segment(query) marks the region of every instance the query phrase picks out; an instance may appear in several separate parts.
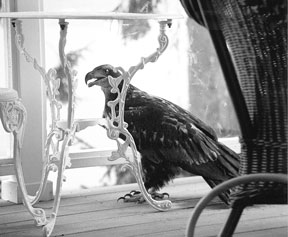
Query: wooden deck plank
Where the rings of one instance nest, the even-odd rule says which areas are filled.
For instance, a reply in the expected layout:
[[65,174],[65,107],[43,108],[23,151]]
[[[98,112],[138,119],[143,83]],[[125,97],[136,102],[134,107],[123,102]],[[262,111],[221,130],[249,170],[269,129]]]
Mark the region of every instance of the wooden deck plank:
[[[88,196],[85,191],[83,196],[67,198],[65,195],[61,202],[61,207],[59,211],[59,215],[69,215],[69,210],[72,209],[73,214],[85,212],[87,208],[91,211],[94,209],[97,210],[105,209],[109,208],[114,210],[116,208],[120,205],[121,208],[121,202],[117,202],[118,197],[124,194],[133,189],[137,189],[137,184],[129,185],[116,187],[116,192],[110,192],[111,187],[103,190],[103,193],[99,193],[99,190],[95,190],[95,192],[89,192]],[[209,187],[204,185],[202,180],[198,180],[197,182],[192,183],[193,189],[189,194],[189,188],[185,187],[185,192],[180,192],[183,188],[183,184],[176,185],[177,183],[163,189],[164,192],[170,193],[172,202],[177,206],[177,200],[181,200],[181,202],[187,198],[189,200],[195,200],[194,204],[204,195],[209,191]],[[27,220],[31,219],[30,215],[26,211],[25,207],[21,205],[15,205],[13,206],[1,207],[0,214],[0,223],[4,223],[15,222],[24,218]],[[42,203],[35,205],[38,207],[51,208],[53,202],[48,202]],[[187,185],[187,180],[185,180],[184,184]],[[23,210],[26,214],[23,217]],[[77,209],[80,212],[76,212]],[[193,179],[189,178],[190,179],[194,181]],[[11,216],[9,219],[9,215]]]
[[[235,233],[250,233],[250,236],[255,236],[251,233],[254,233],[255,231],[264,230],[268,230],[272,228],[282,228],[286,226],[287,224],[287,220],[288,216],[283,217],[264,218],[250,219],[243,222],[244,220],[240,221],[235,231]],[[219,232],[223,222],[221,224],[212,224],[208,226],[200,226],[196,229],[195,236],[212,236]]]
[[[112,236],[116,229],[119,236],[139,236],[147,234],[154,234],[158,233],[162,235],[169,230],[174,232],[176,230],[184,232],[187,221],[192,211],[191,209],[183,209],[185,210],[174,211],[162,213],[152,214],[146,214],[144,217],[148,220],[142,220],[143,216],[136,216],[125,217],[128,219],[123,223],[117,218],[115,218],[116,224],[111,219],[109,222],[110,226],[105,227],[105,224],[100,225],[99,229],[96,227],[92,227],[89,231],[93,237],[93,228],[95,228],[94,235],[97,233],[100,236]],[[227,210],[222,210],[221,213],[216,214],[217,217],[215,221],[215,211],[212,211],[204,216],[205,223],[200,223],[200,232],[203,228],[204,232],[204,236],[205,236],[207,228],[214,233],[217,231],[226,218],[227,214]],[[254,220],[256,219],[254,217],[249,215],[243,216],[243,222],[249,221],[251,224],[250,228],[258,229],[256,228],[263,228],[262,223],[269,224],[268,227],[273,225],[275,219],[270,214],[271,209],[264,211],[260,209],[255,211],[257,216],[261,216],[261,219]],[[285,226],[287,216],[277,217],[277,213],[275,210],[274,214],[276,217],[277,222],[277,226]],[[82,234],[78,233],[78,236],[86,236],[88,232],[83,232]],[[240,232],[242,227],[240,225]]]
[[[61,206],[80,204],[84,202],[92,202],[96,200],[101,201],[113,200],[117,200],[121,196],[125,195],[127,192],[138,188],[137,184],[126,184],[128,185],[123,185],[103,187],[76,191],[72,192],[64,193],[61,200]],[[200,197],[207,193],[210,189],[206,183],[204,185],[202,177],[193,177],[189,178],[182,178],[176,180],[168,186],[163,189],[163,192],[168,192],[171,196],[176,198],[179,196],[183,199],[185,194],[190,200],[196,195]],[[2,201],[0,204],[1,209],[0,214],[20,212],[26,209],[21,205],[15,205]],[[52,208],[53,202],[42,203],[35,206],[40,206],[46,208]],[[184,186],[185,188],[185,192],[182,192]]]
[[[170,193],[170,197],[173,202],[172,210],[165,212],[160,212],[155,210],[145,203],[141,204],[117,202],[117,198],[133,189],[137,189],[137,185],[133,184],[114,187],[105,187],[94,190],[85,190],[80,193],[70,193],[63,196],[56,225],[52,236],[92,236],[112,236],[116,234],[121,237],[136,236],[184,236],[186,224],[198,200],[209,191],[209,187],[204,183],[203,179],[197,177],[178,179],[177,181],[162,190]],[[286,236],[287,230],[288,209],[286,205],[262,205],[245,209],[237,230],[237,236],[261,236],[261,234],[272,233],[270,236]],[[6,205],[2,203],[0,209],[0,236],[10,237],[26,237],[41,236],[41,227],[35,227],[30,216],[22,205]],[[214,200],[204,212],[196,229],[200,236],[213,236],[219,229],[226,218],[229,211],[224,205],[219,203],[219,200]],[[42,202],[38,205],[47,208],[51,208],[52,202]]]
[[[281,228],[266,229],[262,230],[254,231],[249,234],[252,234],[249,236],[258,237],[275,237],[273,236],[282,237],[287,237],[288,235],[288,231],[287,227],[283,227]],[[237,233],[233,236],[238,237],[248,237],[246,236],[250,233],[248,232],[243,232],[245,233]]]

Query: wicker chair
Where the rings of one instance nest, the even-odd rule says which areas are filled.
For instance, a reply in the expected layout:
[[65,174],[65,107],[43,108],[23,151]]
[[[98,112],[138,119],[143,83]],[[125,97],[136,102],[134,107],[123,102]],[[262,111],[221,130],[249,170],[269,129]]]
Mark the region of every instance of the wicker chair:
[[187,227],[187,236],[193,236],[196,223],[201,212],[210,201],[221,192],[227,189],[231,189],[231,211],[226,223],[220,232],[218,236],[232,236],[245,207],[256,204],[287,204],[287,198],[287,102],[287,5],[286,0],[253,1],[249,0],[223,0],[219,1],[203,0],[180,0],[187,13],[199,23],[208,28],[215,47],[239,122],[241,133],[241,158],[240,177],[226,182],[213,189],[206,197],[202,198],[195,208]]

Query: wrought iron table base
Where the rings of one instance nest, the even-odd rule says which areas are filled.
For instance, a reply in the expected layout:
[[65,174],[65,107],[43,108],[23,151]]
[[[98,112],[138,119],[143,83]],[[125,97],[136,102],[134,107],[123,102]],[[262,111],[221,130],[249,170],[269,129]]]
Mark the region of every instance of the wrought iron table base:
[[[115,160],[119,158],[125,158],[127,161],[126,167],[128,167],[134,175],[136,179],[142,194],[145,199],[150,205],[156,209],[161,211],[165,211],[171,208],[171,201],[167,200],[154,200],[151,196],[147,191],[144,185],[142,177],[143,171],[142,173],[141,159],[140,155],[137,150],[134,140],[132,136],[127,129],[128,125],[124,120],[124,111],[126,94],[131,80],[138,70],[143,69],[145,65],[150,62],[156,62],[159,57],[164,51],[168,45],[168,38],[165,32],[165,28],[167,24],[171,27],[171,20],[164,21],[160,21],[160,34],[158,38],[159,43],[159,47],[156,51],[146,58],[142,58],[140,63],[135,66],[130,67],[128,71],[125,71],[122,67],[117,68],[122,72],[120,77],[116,78],[109,77],[109,82],[112,87],[111,92],[118,94],[117,98],[113,101],[108,102],[108,105],[111,109],[111,119],[108,119],[108,130],[107,134],[110,139],[116,140],[118,148],[118,150],[112,153],[110,160]],[[132,149],[133,158],[132,162],[126,155],[126,152],[128,147]],[[120,133],[126,137],[125,142],[121,142],[119,139]],[[123,86],[121,92],[118,87],[123,80]],[[117,116],[116,107],[119,107],[119,113]]]
[[[47,96],[50,106],[52,123],[46,140],[42,171],[42,176],[39,189],[33,197],[28,195],[25,186],[20,159],[20,151],[19,132],[14,133],[15,140],[15,155],[17,179],[23,196],[23,201],[29,212],[33,217],[38,226],[43,226],[43,235],[50,236],[54,228],[60,203],[64,169],[70,166],[69,147],[73,142],[74,137],[78,127],[78,123],[74,120],[75,98],[74,94],[77,84],[75,79],[76,71],[72,70],[64,52],[66,40],[68,24],[63,18],[59,18],[60,31],[59,48],[59,53],[61,64],[64,70],[68,83],[68,113],[65,127],[63,127],[63,123],[60,118],[61,103],[56,99],[59,93],[60,79],[56,77],[56,72],[53,68],[47,71],[38,64],[37,60],[28,53],[23,45],[23,37],[21,31],[21,21],[12,17],[11,23],[15,31],[15,43],[19,52],[23,55],[26,61],[33,64],[34,69],[39,72],[45,84]],[[173,20],[161,19],[159,20],[160,28],[160,34],[158,40],[160,45],[155,52],[146,58],[142,58],[140,63],[132,67],[126,72],[123,68],[119,68],[122,72],[122,76],[115,80],[109,79],[114,91],[119,94],[117,99],[107,104],[111,107],[112,113],[112,118],[108,121],[108,137],[116,141],[118,146],[118,150],[112,153],[110,160],[114,160],[121,157],[126,159],[128,162],[127,166],[135,176],[144,197],[151,206],[158,210],[164,211],[171,208],[171,202],[167,200],[158,201],[153,199],[144,186],[141,169],[141,160],[132,136],[127,129],[127,124],[124,120],[124,109],[126,93],[130,82],[137,71],[144,68],[145,64],[151,62],[155,62],[167,47],[168,43],[168,38],[165,32],[166,25],[170,26]],[[51,213],[48,216],[44,210],[40,208],[34,208],[33,205],[38,202],[47,184],[48,176],[50,171],[58,172],[55,196]],[[133,161],[129,160],[126,154],[128,146],[132,149],[133,157]],[[125,135],[126,139],[124,143],[119,140],[119,133]],[[119,91],[118,86],[121,81],[125,81],[121,91]],[[119,104],[119,113],[116,117],[115,107]]]
[[[63,174],[66,167],[71,165],[69,155],[69,146],[72,144],[77,125],[74,121],[74,101],[75,99],[74,92],[76,88],[76,80],[74,79],[76,72],[72,70],[66,58],[64,50],[65,47],[68,24],[64,19],[59,20],[60,29],[59,52],[61,63],[68,81],[68,106],[67,127],[63,128],[59,127],[60,121],[60,111],[62,106],[56,98],[60,84],[60,79],[56,77],[56,71],[52,68],[46,73],[44,69],[38,64],[37,60],[30,55],[23,46],[23,37],[21,33],[21,21],[17,20],[12,20],[12,25],[15,31],[15,42],[18,50],[24,57],[27,62],[32,63],[34,68],[39,72],[45,83],[47,95],[50,105],[52,124],[46,140],[44,157],[42,171],[42,176],[39,188],[34,197],[28,196],[25,186],[23,178],[21,178],[19,183],[25,205],[38,226],[44,226],[43,231],[45,236],[50,236],[54,228],[60,203],[62,183],[64,178]],[[46,214],[44,210],[40,208],[33,208],[33,205],[38,202],[45,189],[50,171],[58,172],[57,177],[57,181],[53,207],[50,215],[46,217]]]

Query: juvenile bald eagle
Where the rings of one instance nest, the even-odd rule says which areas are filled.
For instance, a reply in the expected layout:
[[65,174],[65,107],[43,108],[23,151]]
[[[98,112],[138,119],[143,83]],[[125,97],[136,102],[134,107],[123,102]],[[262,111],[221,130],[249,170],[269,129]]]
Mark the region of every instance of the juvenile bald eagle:
[[[181,169],[196,175],[200,175],[212,188],[218,184],[234,177],[238,176],[239,162],[238,155],[224,145],[219,142],[213,129],[187,111],[169,101],[158,97],[152,96],[130,84],[127,93],[125,104],[124,120],[128,123],[128,129],[134,139],[138,150],[141,155],[141,160],[144,176],[144,182],[146,189],[153,193],[155,193],[178,174]],[[107,103],[116,99],[118,95],[111,92],[111,87],[108,80],[108,76],[115,78],[120,76],[121,72],[111,65],[102,65],[97,67],[87,74],[85,78],[86,84],[90,87],[96,85],[101,87],[105,95],[105,104],[103,117],[111,116],[111,110]],[[220,195],[220,198],[227,204],[229,191]]]

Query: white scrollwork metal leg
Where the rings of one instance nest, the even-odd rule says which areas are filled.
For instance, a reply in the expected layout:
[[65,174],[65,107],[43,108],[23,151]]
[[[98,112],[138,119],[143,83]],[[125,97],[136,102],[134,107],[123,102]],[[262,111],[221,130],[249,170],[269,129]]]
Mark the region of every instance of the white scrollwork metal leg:
[[[118,148],[118,150],[112,153],[110,160],[115,160],[121,157],[126,159],[128,162],[127,166],[132,172],[136,178],[141,191],[145,199],[150,205],[156,209],[161,211],[165,211],[171,208],[171,201],[167,200],[162,200],[160,201],[152,199],[151,195],[147,191],[144,185],[142,177],[142,173],[141,158],[137,150],[134,140],[132,136],[127,129],[128,125],[124,120],[124,112],[125,100],[128,87],[132,78],[139,69],[143,69],[145,65],[150,62],[156,62],[159,57],[164,51],[168,45],[168,38],[165,32],[165,28],[166,24],[171,24],[171,20],[158,22],[160,23],[160,34],[158,38],[160,46],[155,52],[146,58],[142,58],[140,63],[135,66],[130,67],[127,73],[122,67],[117,68],[122,71],[122,75],[116,79],[109,76],[109,82],[112,87],[111,92],[118,94],[117,98],[113,101],[108,102],[108,105],[111,109],[112,114],[111,119],[108,119],[108,129],[107,134],[110,139],[116,140]],[[133,158],[132,162],[126,155],[126,152],[128,147],[132,149]],[[126,139],[123,143],[119,139],[120,134],[124,135]],[[118,87],[118,86],[123,80],[123,86],[121,92]],[[119,113],[117,116],[116,109],[114,109],[119,105]]]
[[52,213],[48,219],[48,223],[44,226],[43,231],[46,236],[50,236],[54,228],[56,220],[57,215],[59,208],[61,196],[61,192],[63,180],[64,176],[63,175],[66,167],[71,165],[69,155],[68,157],[69,147],[69,143],[73,142],[75,131],[76,133],[77,126],[75,123],[70,131],[68,128],[65,132],[64,137],[65,137],[63,142],[62,145],[59,162],[58,169],[58,176],[57,180],[56,189],[53,207],[52,209]]
[[[17,20],[12,20],[12,25],[15,31],[15,44],[17,48],[21,55],[23,55],[26,61],[33,64],[34,69],[38,71],[43,79],[45,83],[47,95],[50,103],[51,115],[52,124],[51,125],[51,129],[47,138],[45,146],[45,154],[43,160],[42,177],[40,183],[39,189],[34,197],[31,197],[31,201],[32,205],[38,202],[42,194],[45,189],[47,182],[49,171],[52,170],[56,171],[54,162],[56,157],[58,157],[57,147],[58,147],[61,140],[61,132],[56,126],[57,121],[60,119],[60,110],[62,106],[55,98],[58,92],[58,89],[60,85],[60,80],[56,78],[56,72],[54,69],[50,69],[47,74],[44,69],[39,65],[36,59],[31,56],[26,50],[23,45],[23,36],[21,32],[21,21]],[[51,150],[50,148],[53,143],[53,147]],[[53,141],[52,137],[56,137]]]
[[49,219],[49,223],[44,227],[44,232],[48,237],[52,233],[55,224],[58,211],[60,203],[61,195],[62,184],[64,176],[63,175],[66,167],[71,165],[70,161],[69,152],[69,146],[73,141],[75,134],[78,125],[74,121],[74,111],[75,99],[74,92],[76,88],[76,80],[74,80],[74,76],[76,75],[76,71],[72,70],[68,61],[67,60],[64,50],[66,42],[66,39],[68,23],[64,20],[60,20],[59,22],[61,30],[60,31],[59,50],[59,54],[62,66],[64,69],[65,75],[68,81],[68,106],[67,127],[64,132],[64,139],[62,145],[61,151],[59,154],[58,176],[57,180],[55,196],[54,203],[51,216]]
[[13,154],[14,160],[15,165],[14,165],[17,183],[18,183],[22,196],[23,202],[26,207],[28,211],[33,217],[37,225],[42,225],[46,224],[46,218],[45,211],[40,208],[35,208],[31,205],[29,196],[28,196],[25,184],[21,162],[20,152],[22,147],[25,127],[27,114],[26,110],[22,103],[20,99],[16,99],[18,100],[14,100],[0,103],[0,110],[2,121],[3,126],[6,131],[13,134],[14,140]]
[[[46,73],[44,68],[43,68],[38,64],[37,60],[30,55],[23,46],[23,37],[21,33],[21,22],[18,20],[13,20],[12,24],[15,30],[15,42],[19,51],[29,63],[33,63],[34,69],[38,71],[43,79],[46,87],[47,97],[50,103],[51,117],[52,123],[46,141],[42,172],[42,176],[40,186],[38,191],[34,197],[29,201],[32,205],[39,201],[39,200],[45,188],[50,170],[57,172],[57,181],[54,202],[51,216],[41,225],[45,225],[43,231],[45,236],[50,236],[54,228],[55,223],[60,203],[62,184],[64,176],[63,174],[66,167],[71,165],[69,154],[69,146],[73,141],[77,126],[74,122],[74,111],[75,99],[74,92],[76,88],[76,81],[74,78],[76,74],[76,71],[72,70],[64,52],[66,41],[67,29],[68,23],[61,19],[59,22],[60,28],[59,51],[60,60],[65,73],[65,75],[68,81],[68,106],[67,125],[63,128],[59,128],[60,120],[60,111],[62,107],[61,103],[55,98],[59,93],[60,79],[56,78],[56,71],[52,68]],[[25,192],[22,194],[27,195]]]

